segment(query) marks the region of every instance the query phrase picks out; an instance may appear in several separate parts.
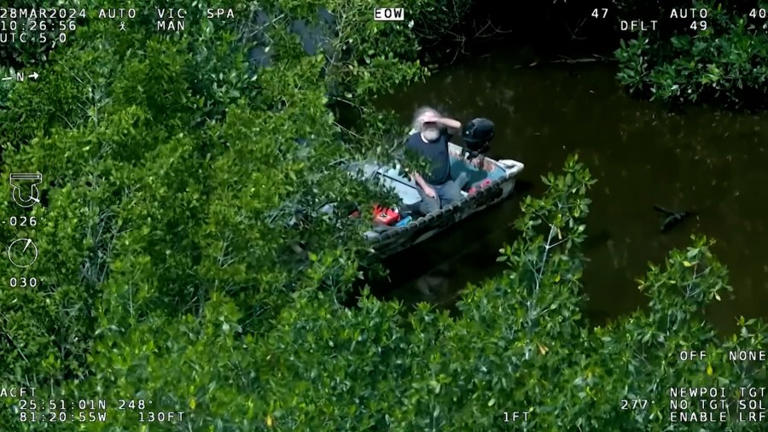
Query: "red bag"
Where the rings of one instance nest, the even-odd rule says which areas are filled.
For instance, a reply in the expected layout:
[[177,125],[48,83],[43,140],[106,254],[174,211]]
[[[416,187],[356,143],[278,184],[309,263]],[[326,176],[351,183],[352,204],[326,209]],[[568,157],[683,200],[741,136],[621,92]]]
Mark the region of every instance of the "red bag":
[[375,204],[373,210],[374,222],[378,224],[385,225],[392,225],[400,220],[400,215],[398,211],[393,209],[388,208]]

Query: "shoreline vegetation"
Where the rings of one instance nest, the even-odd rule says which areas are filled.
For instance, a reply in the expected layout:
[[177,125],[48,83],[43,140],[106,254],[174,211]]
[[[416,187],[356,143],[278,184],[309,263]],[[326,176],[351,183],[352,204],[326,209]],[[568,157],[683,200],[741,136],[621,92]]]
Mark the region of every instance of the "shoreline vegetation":
[[[593,326],[582,317],[581,251],[593,177],[575,155],[558,172],[541,178],[548,190],[541,196],[523,198],[515,243],[501,246],[498,259],[508,265],[503,273],[466,287],[455,318],[425,303],[404,314],[402,304],[376,299],[367,290],[352,298],[365,269],[376,268],[361,236],[368,222],[318,210],[330,202],[365,205],[392,197],[353,180],[340,166],[354,157],[389,155],[404,131],[389,114],[375,111],[371,102],[377,96],[426,76],[422,52],[462,25],[473,3],[460,0],[414,0],[408,8],[414,26],[372,22],[374,2],[273,0],[236,6],[234,23],[191,19],[182,36],[143,31],[123,32],[105,22],[84,22],[68,46],[40,54],[15,46],[2,53],[26,64],[43,65],[39,81],[3,86],[0,94],[3,171],[40,171],[46,178],[44,203],[28,212],[39,222],[33,231],[0,225],[0,238],[34,237],[41,256],[33,270],[41,284],[35,289],[0,289],[0,387],[35,388],[42,400],[108,400],[109,423],[29,424],[17,398],[4,397],[0,417],[4,431],[55,430],[136,430],[137,411],[116,408],[119,400],[152,402],[154,411],[184,412],[183,421],[152,424],[152,431],[381,430],[479,431],[508,430],[511,417],[529,430],[662,430],[669,427],[670,387],[766,387],[766,369],[761,363],[728,361],[727,351],[764,350],[768,331],[763,320],[739,318],[737,333],[720,338],[701,311],[730,290],[727,271],[711,252],[713,240],[695,235],[687,248],[671,251],[663,263],[651,265],[637,287],[648,296],[649,306],[603,326]],[[651,42],[641,37],[623,44],[617,53],[620,81],[631,90],[667,101],[696,102],[707,97],[734,103],[762,80],[750,52],[752,34],[724,14],[712,12],[713,30],[695,37],[660,35]],[[719,430],[720,424],[675,424],[675,430]],[[680,362],[681,351],[707,351],[707,358]],[[756,424],[730,420],[731,430],[756,430]],[[21,211],[6,199],[1,213],[13,216]],[[183,2],[191,17],[204,15],[202,7]],[[655,401],[632,409],[622,409],[622,401]],[[2,266],[2,280],[18,276],[18,269]],[[718,46],[714,63],[698,60]],[[153,0],[141,7],[164,7]],[[621,1],[624,10],[640,5]]]

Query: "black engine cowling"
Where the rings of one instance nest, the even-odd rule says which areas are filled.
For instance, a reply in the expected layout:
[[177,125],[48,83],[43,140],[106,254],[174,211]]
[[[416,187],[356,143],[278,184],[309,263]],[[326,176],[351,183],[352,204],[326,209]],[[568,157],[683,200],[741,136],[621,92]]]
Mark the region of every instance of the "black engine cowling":
[[493,122],[485,118],[475,118],[465,125],[462,132],[462,138],[465,149],[469,154],[470,160],[481,153],[486,153],[490,148],[490,142],[493,138],[495,134],[495,127]]

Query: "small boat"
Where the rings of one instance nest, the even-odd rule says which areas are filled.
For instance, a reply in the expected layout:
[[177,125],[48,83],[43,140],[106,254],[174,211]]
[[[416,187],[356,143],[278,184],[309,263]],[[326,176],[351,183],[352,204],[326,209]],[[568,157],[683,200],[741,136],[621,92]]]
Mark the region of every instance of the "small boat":
[[[524,169],[524,164],[511,159],[495,160],[484,156],[480,169],[472,166],[466,156],[467,152],[465,148],[449,142],[449,150],[451,161],[451,172],[454,176],[460,172],[467,173],[469,180],[466,185],[475,185],[468,191],[462,190],[462,199],[433,212],[415,219],[407,220],[399,226],[379,225],[365,234],[373,249],[379,256],[388,256],[421,242],[475,213],[483,210],[509,196],[513,190],[517,175]],[[408,177],[402,176],[400,166],[382,166],[368,163],[359,167],[365,177],[374,178],[383,185],[393,188],[400,198],[403,208],[411,208],[421,200],[417,185]]]

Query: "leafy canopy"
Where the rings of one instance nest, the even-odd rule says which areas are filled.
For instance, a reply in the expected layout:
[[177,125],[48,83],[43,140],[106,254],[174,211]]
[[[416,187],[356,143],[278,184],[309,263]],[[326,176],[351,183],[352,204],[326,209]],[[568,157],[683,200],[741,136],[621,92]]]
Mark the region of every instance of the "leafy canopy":
[[[35,425],[19,422],[18,401],[6,398],[0,416],[4,430],[137,430],[136,412],[114,410],[117,399],[152,399],[154,409],[186,412],[182,423],[152,424],[151,430],[251,431],[258,430],[507,430],[503,412],[526,411],[533,430],[661,430],[668,424],[662,403],[642,412],[619,410],[620,399],[639,397],[662,400],[669,385],[763,384],[765,370],[727,362],[717,351],[739,346],[760,349],[765,343],[765,327],[761,322],[742,321],[740,333],[722,342],[700,316],[700,310],[727,289],[726,271],[710,253],[711,240],[696,237],[688,250],[673,251],[662,266],[652,267],[640,286],[650,297],[650,308],[603,327],[589,327],[580,314],[582,257],[580,251],[592,177],[575,157],[567,162],[562,173],[543,178],[549,189],[541,198],[526,197],[516,226],[520,238],[499,252],[509,268],[502,274],[466,289],[456,318],[422,304],[413,312],[363,293],[354,307],[344,306],[370,259],[360,234],[368,223],[318,211],[329,202],[365,205],[381,196],[347,174],[342,165],[367,153],[384,155],[392,141],[391,121],[369,105],[373,97],[427,73],[418,60],[419,38],[406,26],[372,22],[373,1],[272,1],[236,5],[237,22],[226,24],[193,19],[183,35],[164,35],[144,30],[122,33],[105,22],[83,21],[70,45],[46,54],[41,81],[11,86],[1,102],[3,171],[41,171],[46,179],[44,204],[29,212],[41,222],[32,231],[0,225],[2,241],[29,234],[38,245],[41,258],[34,266],[37,289],[0,289],[0,383],[31,386],[52,399],[104,399],[110,402],[109,423]],[[446,30],[461,18],[444,11],[465,10],[466,2],[423,0],[410,5],[419,27]],[[708,348],[710,363],[674,362],[679,349]],[[359,112],[359,122],[343,120],[344,106]],[[176,1],[199,15],[207,4]],[[3,215],[20,214],[12,202],[1,202]],[[22,275],[8,266],[0,268],[3,280]]]

